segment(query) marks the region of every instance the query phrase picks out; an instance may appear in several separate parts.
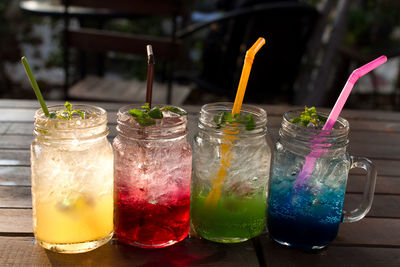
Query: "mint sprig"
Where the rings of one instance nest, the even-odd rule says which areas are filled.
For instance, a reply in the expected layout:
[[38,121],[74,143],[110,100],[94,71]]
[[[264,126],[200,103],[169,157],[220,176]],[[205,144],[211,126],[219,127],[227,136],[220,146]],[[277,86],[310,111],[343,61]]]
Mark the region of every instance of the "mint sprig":
[[305,110],[301,113],[300,117],[296,117],[292,119],[291,120],[292,123],[302,126],[306,127],[310,125],[310,123],[317,127],[320,126],[322,127],[325,123],[327,119],[327,118],[318,114],[315,107],[307,108],[309,107],[305,106]]
[[177,114],[181,116],[186,115],[188,114],[176,107],[166,106],[161,108],[157,107],[150,108],[149,103],[144,104],[146,105],[141,106],[142,109],[133,109],[129,110],[129,114],[134,117],[135,117],[136,122],[137,122],[142,126],[148,126],[155,125],[156,123],[156,119],[162,119],[163,115],[162,111],[167,110]]
[[64,119],[65,120],[69,120],[73,118],[73,114],[77,114],[83,119],[85,119],[85,113],[78,109],[72,109],[72,104],[67,101],[66,101],[64,105],[64,107],[67,109],[59,112],[58,111],[58,115],[56,112],[51,112],[49,115],[49,117],[53,119],[58,118]]
[[222,111],[213,117],[215,118],[213,118],[214,123],[218,126],[215,128],[219,129],[223,127],[223,125],[236,123],[244,125],[246,130],[250,131],[255,129],[255,122],[253,118],[252,114],[245,115],[240,113],[234,115],[233,116],[231,112]]

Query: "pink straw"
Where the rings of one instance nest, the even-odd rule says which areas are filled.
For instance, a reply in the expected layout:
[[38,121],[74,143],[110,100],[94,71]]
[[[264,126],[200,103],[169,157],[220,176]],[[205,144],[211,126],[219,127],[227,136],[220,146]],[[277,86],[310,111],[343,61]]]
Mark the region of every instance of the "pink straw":
[[[349,77],[342,91],[329,115],[327,120],[325,124],[322,129],[324,131],[328,131],[332,129],[344,106],[351,91],[358,79],[387,61],[387,56],[380,56],[380,57],[372,61],[353,71]],[[300,186],[305,184],[308,180],[314,168],[315,160],[323,153],[320,151],[312,151],[306,158],[303,166],[301,171],[298,176],[294,188],[298,188]],[[328,133],[322,131],[320,135],[325,135]],[[317,136],[314,140],[319,138]]]

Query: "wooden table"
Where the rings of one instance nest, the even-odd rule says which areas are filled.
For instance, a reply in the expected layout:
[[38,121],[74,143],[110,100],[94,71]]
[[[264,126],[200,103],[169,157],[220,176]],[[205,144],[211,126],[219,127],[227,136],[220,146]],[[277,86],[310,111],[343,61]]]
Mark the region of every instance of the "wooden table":
[[[30,162],[29,146],[33,139],[33,113],[39,107],[36,101],[16,100],[0,100],[0,266],[90,266],[252,266],[400,266],[400,113],[372,111],[343,111],[342,115],[350,121],[351,130],[349,150],[352,155],[369,157],[378,167],[378,175],[374,203],[367,217],[359,222],[341,225],[339,233],[335,241],[327,248],[314,253],[308,253],[281,246],[271,240],[266,232],[254,239],[240,244],[220,244],[194,238],[187,238],[183,241],[168,248],[153,250],[140,249],[124,245],[113,240],[104,246],[91,252],[74,255],[59,254],[43,249],[34,242],[31,223]],[[345,206],[353,206],[360,200],[363,182],[363,176],[359,173],[355,172],[350,175]],[[282,106],[265,106],[269,117],[269,128],[275,138],[280,124],[282,113],[294,107]],[[122,104],[100,103],[109,113],[110,139],[115,137],[116,111]],[[199,106],[186,107],[189,112],[190,140],[196,130],[196,122]]]

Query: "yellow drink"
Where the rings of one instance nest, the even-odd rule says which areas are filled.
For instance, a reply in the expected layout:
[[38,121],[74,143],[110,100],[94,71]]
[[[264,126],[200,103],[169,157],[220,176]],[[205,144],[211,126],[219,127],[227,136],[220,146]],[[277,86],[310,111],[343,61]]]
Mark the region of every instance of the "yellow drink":
[[[72,200],[74,202],[68,207],[64,207],[65,205],[55,200],[35,206],[36,214],[36,222],[37,226],[35,234],[38,240],[45,240],[50,243],[76,243],[97,240],[109,235],[113,229],[113,195],[109,194],[96,199],[96,201],[89,200],[82,196],[80,196]],[[100,221],[98,218],[102,218]],[[59,229],[65,229],[62,231]]]
[[[113,154],[111,146],[106,137],[108,133],[106,112],[99,108],[84,105],[76,107],[88,114],[84,119],[77,117],[67,120],[59,118],[51,119],[43,116],[40,109],[35,116],[35,140],[31,146],[31,166],[33,221],[33,229],[36,239],[41,246],[57,252],[68,253],[74,253],[85,252],[96,248],[110,240],[113,233]],[[61,107],[52,107],[50,111],[59,109]]]

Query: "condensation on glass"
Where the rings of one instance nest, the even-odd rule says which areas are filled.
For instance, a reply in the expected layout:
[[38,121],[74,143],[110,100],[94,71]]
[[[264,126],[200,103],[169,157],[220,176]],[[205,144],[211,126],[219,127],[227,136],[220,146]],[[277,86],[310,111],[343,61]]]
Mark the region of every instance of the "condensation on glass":
[[265,110],[251,105],[243,105],[241,111],[244,116],[252,115],[256,127],[252,130],[247,130],[243,124],[236,124],[217,126],[213,118],[222,112],[232,112],[232,103],[213,103],[205,105],[201,108],[198,126],[199,130],[195,137],[193,149],[194,161],[192,184],[191,209],[191,226],[197,234],[209,240],[226,243],[241,242],[258,235],[263,231],[265,223],[267,188],[269,176],[271,153],[269,138],[266,125],[267,117]]
[[[107,113],[103,108],[87,105],[74,105],[72,108],[84,111],[86,119],[82,119],[78,116],[70,120],[58,118],[52,119],[45,117],[41,109],[37,110],[35,114],[34,132],[35,138],[31,146],[31,168],[32,190],[33,224],[34,234],[38,243],[47,249],[63,253],[77,253],[89,251],[98,247],[110,240],[113,234],[113,155],[112,148],[107,139],[108,130],[107,125]],[[49,107],[50,112],[65,110],[63,105]]]
[[[350,222],[357,221],[364,217],[371,207],[376,177],[376,172],[372,163],[367,159],[350,156],[347,151],[349,127],[349,123],[344,119],[339,117],[331,132],[297,125],[291,122],[293,118],[301,116],[301,109],[284,113],[278,140],[275,145],[271,167],[271,175],[269,189],[267,224],[269,234],[273,239],[282,244],[303,249],[319,249],[324,247],[335,239],[341,222]],[[351,168],[363,168],[367,173],[367,177],[363,200],[358,208],[350,212],[343,211],[343,203],[345,195],[348,173]],[[329,114],[319,114],[325,117]],[[308,166],[303,170],[304,165]]]
[[[140,107],[127,106],[120,109],[118,113],[118,135],[113,142],[115,161],[115,182],[114,197],[115,201],[114,218],[115,236],[121,241],[130,245],[148,248],[156,248],[168,246],[180,241],[187,236],[189,231],[190,195],[190,189],[192,158],[191,148],[187,140],[187,116],[163,110],[163,119],[155,119],[155,125],[147,126],[142,126],[129,114],[129,110],[135,108],[140,109]],[[178,108],[181,112],[185,110]]]

